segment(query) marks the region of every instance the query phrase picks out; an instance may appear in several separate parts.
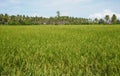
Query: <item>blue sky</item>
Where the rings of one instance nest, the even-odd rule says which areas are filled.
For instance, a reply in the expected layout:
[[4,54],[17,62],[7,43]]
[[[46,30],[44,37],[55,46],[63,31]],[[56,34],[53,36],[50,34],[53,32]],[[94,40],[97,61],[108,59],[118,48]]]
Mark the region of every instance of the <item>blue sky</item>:
[[120,16],[120,0],[0,0],[0,13],[7,13],[11,15],[15,15],[19,14],[23,15],[24,14],[30,16],[43,16],[45,17],[56,16],[56,11],[60,11],[61,15],[69,16],[80,17],[91,18],[92,16],[92,18],[96,17],[100,18],[104,16],[105,14],[109,14],[111,16],[112,14],[116,14],[119,18]]

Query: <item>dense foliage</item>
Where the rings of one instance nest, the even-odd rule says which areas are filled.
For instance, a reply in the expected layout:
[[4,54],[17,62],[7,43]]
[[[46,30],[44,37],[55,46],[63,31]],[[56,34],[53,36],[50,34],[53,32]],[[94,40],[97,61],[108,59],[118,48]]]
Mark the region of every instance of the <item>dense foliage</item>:
[[106,26],[108,25],[94,26],[56,26],[52,25],[54,26],[0,26],[0,72],[1,76],[120,76],[120,27],[119,25],[113,26],[114,25]]
[[60,16],[60,12],[58,10],[57,15],[58,16],[46,18],[44,17],[36,17],[38,16],[34,17],[31,17],[23,15],[15,15],[17,16],[13,15],[9,16],[8,14],[0,14],[0,24],[5,25],[43,25],[41,24],[50,25],[59,25],[57,24],[62,25],[73,25],[88,24],[120,24],[120,20],[117,19],[116,15],[112,15],[114,16],[110,19],[108,14],[107,17],[108,18],[103,19],[99,19],[95,18],[94,20],[85,18],[70,17],[68,16]]

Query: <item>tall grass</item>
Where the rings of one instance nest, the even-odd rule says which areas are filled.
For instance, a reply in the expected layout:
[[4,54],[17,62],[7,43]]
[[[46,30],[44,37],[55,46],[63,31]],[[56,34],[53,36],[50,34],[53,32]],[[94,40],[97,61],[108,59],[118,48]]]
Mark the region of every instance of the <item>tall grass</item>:
[[0,73],[1,75],[10,76],[119,76],[120,74],[120,25],[116,26],[112,25],[111,26],[103,25],[97,26],[93,25],[95,26],[0,26]]

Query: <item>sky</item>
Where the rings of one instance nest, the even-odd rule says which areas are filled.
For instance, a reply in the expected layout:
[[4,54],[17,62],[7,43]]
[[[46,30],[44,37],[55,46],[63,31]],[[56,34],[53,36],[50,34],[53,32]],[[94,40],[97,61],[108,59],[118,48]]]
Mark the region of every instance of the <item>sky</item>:
[[19,14],[22,15],[35,16],[52,17],[56,16],[56,11],[60,11],[60,15],[63,16],[81,17],[88,18],[103,18],[106,14],[112,16],[114,14],[116,14],[119,19],[120,17],[120,0],[0,0],[0,13],[4,14],[6,13],[10,15],[15,15]]

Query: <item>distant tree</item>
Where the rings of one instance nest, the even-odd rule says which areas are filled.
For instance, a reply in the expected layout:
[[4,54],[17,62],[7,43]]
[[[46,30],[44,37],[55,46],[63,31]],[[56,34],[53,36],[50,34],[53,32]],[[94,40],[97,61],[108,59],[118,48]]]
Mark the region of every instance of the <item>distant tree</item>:
[[112,24],[116,24],[117,22],[117,17],[114,13],[111,19]]
[[38,25],[43,24],[54,25],[52,24],[57,25],[59,24],[64,25],[78,25],[85,24],[83,25],[87,24],[85,25],[92,24],[103,24],[108,22],[108,21],[113,23],[114,24],[120,24],[120,20],[118,20],[116,15],[114,14],[110,20],[109,15],[107,15],[103,18],[105,19],[99,19],[95,18],[94,20],[85,18],[74,17],[66,16],[60,16],[60,12],[59,11],[55,12],[57,13],[57,16],[53,17],[45,18],[47,17],[37,17],[39,16],[33,17],[22,15],[11,15],[11,16],[7,14],[0,14],[0,24],[3,25],[8,25],[6,24],[13,25]]
[[98,24],[99,21],[98,18],[95,18],[94,21],[95,24]]
[[60,11],[55,12],[57,13],[57,18],[55,17],[57,20],[55,24],[56,25],[60,24]]
[[118,18],[117,20],[117,24],[120,24],[120,20]]
[[55,12],[57,13],[57,17],[60,17],[60,11]]
[[109,15],[106,15],[104,18],[106,23],[109,24],[110,24],[110,19]]
[[10,15],[10,20],[8,24],[13,25],[17,24],[16,23],[16,17],[17,16],[13,15],[11,17]]
[[100,19],[99,22],[99,24],[104,24],[104,20],[102,19]]

